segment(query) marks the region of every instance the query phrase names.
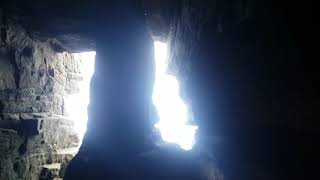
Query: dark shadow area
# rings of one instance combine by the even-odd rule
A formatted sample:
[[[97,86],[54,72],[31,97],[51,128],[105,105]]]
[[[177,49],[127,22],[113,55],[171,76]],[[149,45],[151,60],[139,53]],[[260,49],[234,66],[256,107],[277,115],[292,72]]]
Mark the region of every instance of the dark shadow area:
[[[253,14],[246,20],[238,24],[223,24],[224,31],[218,34],[217,23],[213,19],[201,36],[199,56],[195,56],[192,62],[191,80],[189,86],[195,109],[195,117],[200,120],[200,131],[222,138],[222,142],[214,146],[215,155],[223,168],[226,176],[232,179],[307,179],[315,176],[316,171],[311,164],[316,153],[315,144],[319,129],[317,112],[319,108],[319,96],[316,89],[317,77],[315,64],[316,55],[314,47],[316,32],[308,26],[314,23],[312,4],[304,3],[283,3],[276,1],[254,2]]]

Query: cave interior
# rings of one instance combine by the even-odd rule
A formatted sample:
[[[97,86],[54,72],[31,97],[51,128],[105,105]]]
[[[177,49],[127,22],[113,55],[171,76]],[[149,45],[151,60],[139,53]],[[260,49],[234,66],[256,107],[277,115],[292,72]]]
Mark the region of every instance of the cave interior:
[[[310,161],[314,159],[316,152],[316,137],[319,133],[319,96],[316,87],[318,77],[314,44],[316,31],[316,23],[313,4],[308,2],[290,2],[270,0],[236,0],[232,1],[216,0],[109,0],[77,0],[31,0],[27,1],[3,0],[0,4],[0,180],[119,179],[204,179],[212,180],[233,179],[255,180],[260,179],[316,179],[319,175]],[[165,42],[168,49],[166,77],[175,77],[174,83],[179,84],[177,92],[182,100],[175,104],[168,103],[162,106],[165,111],[164,115],[156,108],[152,93],[156,87],[158,66],[156,61],[155,42]],[[184,137],[184,133],[173,140],[163,134],[160,128],[155,128],[155,124],[163,117],[178,119],[181,111],[176,108],[184,102],[188,130],[195,134],[195,141],[185,146],[175,142]],[[168,131],[172,134],[181,132],[177,127]],[[165,142],[167,138],[171,143]]]

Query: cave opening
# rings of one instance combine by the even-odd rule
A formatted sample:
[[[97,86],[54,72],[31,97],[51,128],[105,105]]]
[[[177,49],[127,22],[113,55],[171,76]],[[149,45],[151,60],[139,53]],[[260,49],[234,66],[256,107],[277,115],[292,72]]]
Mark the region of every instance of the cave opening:
[[[81,73],[81,81],[77,85],[78,91],[65,97],[66,114],[67,114],[69,118],[73,121],[74,125],[73,127],[77,134],[79,143],[77,147],[80,147],[87,128],[88,114],[88,108],[90,101],[90,85],[91,79],[94,73],[95,56],[96,52],[94,51],[87,51],[89,52],[73,53],[73,55],[77,57],[75,58],[80,60],[79,65],[79,69]]]
[[[155,80],[153,92],[152,99],[157,111],[159,117],[159,121],[153,126],[160,130],[161,136],[164,141],[171,143],[178,144],[182,149],[187,150],[191,150],[195,142],[195,134],[198,127],[193,125],[188,125],[189,117],[188,108],[187,104],[183,101],[180,95],[179,83],[176,77],[167,73],[168,67],[168,48],[166,42],[154,41],[155,69]]]

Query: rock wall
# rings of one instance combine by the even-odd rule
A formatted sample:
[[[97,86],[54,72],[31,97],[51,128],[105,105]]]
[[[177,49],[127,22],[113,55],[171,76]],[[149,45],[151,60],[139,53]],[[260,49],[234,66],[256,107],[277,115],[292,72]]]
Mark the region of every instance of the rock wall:
[[[78,92],[79,90],[77,85],[82,79],[79,65],[81,61],[78,56],[67,53],[56,53],[49,40],[41,42],[37,40],[30,38],[25,30],[11,19],[5,19],[0,25],[1,32],[0,45],[0,180],[23,179],[52,179],[63,176],[63,172],[67,164],[72,158],[79,144],[79,139],[73,127],[74,123],[67,115],[64,103],[67,96]]]

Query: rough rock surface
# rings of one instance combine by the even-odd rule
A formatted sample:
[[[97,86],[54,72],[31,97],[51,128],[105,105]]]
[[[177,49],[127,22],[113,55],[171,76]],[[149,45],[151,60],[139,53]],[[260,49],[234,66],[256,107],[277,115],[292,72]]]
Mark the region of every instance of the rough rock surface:
[[[69,119],[65,109],[64,102],[65,97],[78,92],[78,84],[82,79],[79,67],[80,60],[74,55],[67,53],[57,53],[52,47],[48,41],[39,41],[32,38],[26,33],[25,29],[13,20],[8,17],[5,24],[1,24],[0,55],[0,179],[6,180],[17,179],[49,179],[60,178],[62,175],[67,163],[71,160],[79,144],[79,140],[73,126],[74,122]]]

